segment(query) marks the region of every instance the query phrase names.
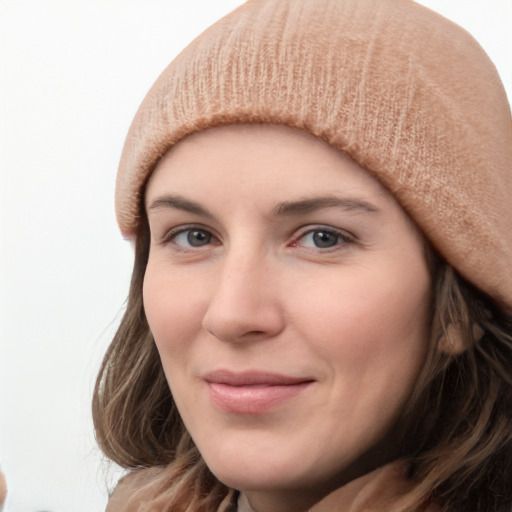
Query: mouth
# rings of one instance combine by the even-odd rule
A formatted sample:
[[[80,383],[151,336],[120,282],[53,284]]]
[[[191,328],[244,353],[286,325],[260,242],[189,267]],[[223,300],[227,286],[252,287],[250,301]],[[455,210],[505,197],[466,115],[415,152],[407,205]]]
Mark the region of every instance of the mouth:
[[[297,396],[310,386],[315,381],[310,378],[296,377],[272,373],[255,371],[243,372],[233,372],[226,370],[219,370],[206,374],[203,378],[206,383],[213,404],[225,412],[239,414],[258,414],[268,411]]]

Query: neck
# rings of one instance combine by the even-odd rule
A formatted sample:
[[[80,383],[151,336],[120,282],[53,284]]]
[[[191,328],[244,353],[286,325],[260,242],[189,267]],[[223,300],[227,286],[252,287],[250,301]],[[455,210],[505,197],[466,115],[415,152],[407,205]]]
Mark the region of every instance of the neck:
[[[405,440],[396,433],[396,429],[391,429],[388,435],[328,481],[324,481],[321,485],[303,485],[286,489],[267,489],[260,491],[245,491],[241,493],[238,512],[362,512],[366,510],[357,504],[373,489],[379,486],[379,491],[374,493],[373,501],[379,502],[379,493],[384,493],[388,498],[399,493],[407,483],[404,461],[392,463],[403,455],[398,447],[401,439],[403,445]],[[382,485],[383,479],[387,484]]]
[[[390,500],[395,495],[401,494],[407,481],[405,476],[404,463],[396,462],[377,469],[344,484],[327,493],[309,493],[305,491],[295,492],[247,492],[241,493],[238,505],[238,512],[361,512],[365,510],[368,502],[375,504],[385,500]]]
[[[364,487],[366,480],[371,474],[357,479],[337,489],[324,497],[318,495],[314,495],[305,491],[299,493],[295,492],[291,495],[285,492],[262,493],[254,492],[242,493],[239,502],[238,512],[329,512],[350,510],[349,508],[362,487]],[[336,509],[331,506],[336,503]]]

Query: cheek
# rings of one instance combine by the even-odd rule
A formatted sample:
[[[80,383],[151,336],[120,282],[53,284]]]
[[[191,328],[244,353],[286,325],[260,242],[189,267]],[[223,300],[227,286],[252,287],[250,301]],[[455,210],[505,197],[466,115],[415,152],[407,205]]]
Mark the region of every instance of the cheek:
[[[150,261],[146,270],[143,288],[143,299],[145,312],[148,323],[164,365],[165,371],[168,362],[180,359],[184,354],[191,336],[201,328],[201,320],[204,314],[204,303],[201,299],[200,290],[196,290],[188,280],[186,287],[178,275],[172,275]]]
[[[350,276],[323,288],[322,293],[302,295],[307,299],[298,305],[305,313],[299,317],[303,329],[313,334],[309,339],[315,339],[315,349],[321,357],[330,361],[335,375],[354,375],[350,381],[360,385],[363,380],[374,382],[380,379],[390,382],[397,380],[409,382],[415,377],[425,358],[428,347],[428,330],[430,287],[430,278],[427,271],[421,268],[412,282],[402,280],[398,271],[387,273],[371,273],[362,268],[360,272],[353,271]]]

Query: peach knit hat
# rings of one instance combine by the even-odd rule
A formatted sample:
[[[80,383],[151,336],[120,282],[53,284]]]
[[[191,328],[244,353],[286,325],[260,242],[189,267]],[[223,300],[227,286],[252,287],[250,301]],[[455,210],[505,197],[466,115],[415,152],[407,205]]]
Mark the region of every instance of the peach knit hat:
[[[480,46],[465,30],[412,0],[250,0],[201,34],[161,74],[139,108],[125,142],[117,178],[116,213],[123,235],[133,237],[137,228],[144,185],[161,156],[186,135],[214,126],[241,123],[268,123],[285,125],[306,131],[352,157],[391,192],[437,250],[465,278],[495,300],[505,311],[512,314],[512,127],[509,104],[496,69]]]

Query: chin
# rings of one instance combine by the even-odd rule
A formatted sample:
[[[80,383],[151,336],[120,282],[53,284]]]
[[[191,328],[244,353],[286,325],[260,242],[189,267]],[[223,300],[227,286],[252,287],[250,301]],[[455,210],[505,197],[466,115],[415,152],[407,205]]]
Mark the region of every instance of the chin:
[[[292,467],[297,468],[301,466],[295,462],[293,466],[282,462],[272,460],[267,458],[265,461],[256,462],[248,458],[245,460],[236,459],[236,463],[231,457],[229,459],[218,461],[213,461],[205,460],[210,470],[219,481],[231,488],[244,491],[252,491],[275,490],[304,485],[309,479],[303,473],[303,467],[300,474],[296,474],[292,471]]]

